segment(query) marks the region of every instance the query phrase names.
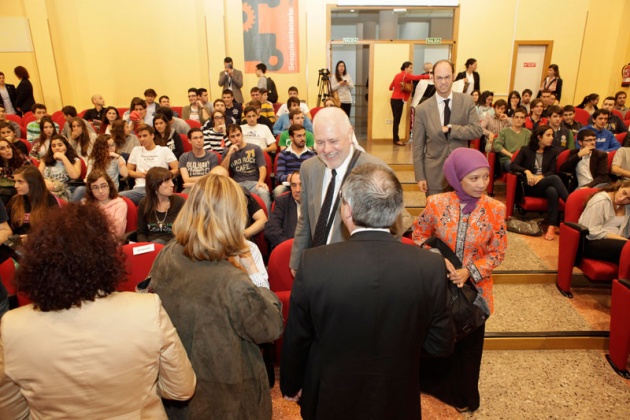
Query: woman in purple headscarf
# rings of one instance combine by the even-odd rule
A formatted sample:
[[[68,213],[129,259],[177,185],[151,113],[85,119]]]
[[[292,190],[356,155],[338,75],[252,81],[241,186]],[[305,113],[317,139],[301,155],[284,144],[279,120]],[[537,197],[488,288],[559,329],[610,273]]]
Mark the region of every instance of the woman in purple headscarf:
[[[425,210],[414,223],[413,241],[420,246],[431,237],[437,237],[453,251],[462,263],[462,269],[456,269],[451,262],[445,259],[449,280],[461,287],[470,278],[475,285],[481,297],[480,304],[489,316],[493,312],[492,281],[492,270],[501,264],[505,256],[507,241],[505,222],[506,206],[484,194],[489,182],[489,164],[484,155],[475,149],[456,148],[446,160],[443,169],[446,179],[454,191],[428,197]],[[454,352],[449,358],[433,360],[423,364],[421,376],[421,389],[464,412],[477,410],[480,402],[478,384],[485,329],[485,324],[456,343]]]

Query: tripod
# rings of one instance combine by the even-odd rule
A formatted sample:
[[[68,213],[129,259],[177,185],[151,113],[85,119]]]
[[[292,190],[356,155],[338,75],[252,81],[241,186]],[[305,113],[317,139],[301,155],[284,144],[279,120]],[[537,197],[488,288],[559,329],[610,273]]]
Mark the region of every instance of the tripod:
[[[329,77],[320,73],[317,84],[319,86],[318,99],[317,106],[319,107],[331,94],[332,90],[330,81]]]

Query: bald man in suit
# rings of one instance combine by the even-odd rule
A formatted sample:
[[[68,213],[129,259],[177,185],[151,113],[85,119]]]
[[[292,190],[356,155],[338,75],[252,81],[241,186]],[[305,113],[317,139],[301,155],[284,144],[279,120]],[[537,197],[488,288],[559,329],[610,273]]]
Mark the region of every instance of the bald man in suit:
[[[338,201],[339,191],[345,175],[354,167],[367,163],[374,163],[387,167],[385,163],[379,159],[357,149],[352,142],[353,130],[347,115],[339,107],[321,108],[314,121],[315,148],[318,154],[316,158],[306,160],[299,169],[302,183],[300,210],[290,261],[290,266],[294,274],[297,269],[302,251],[313,246],[313,239],[316,235],[317,224],[328,188],[332,178],[332,169],[336,172],[333,198],[333,202]],[[334,203],[327,220],[332,223],[331,228],[326,231],[324,242],[319,245],[343,241],[348,239],[350,235],[347,229],[341,222],[340,205],[334,210]]]
[[[468,141],[478,138],[483,134],[475,108],[472,96],[452,91],[454,67],[448,60],[440,60],[434,66],[434,81],[436,93],[433,97],[425,101],[416,108],[413,135],[413,157],[415,177],[421,191],[429,195],[441,193],[445,191],[448,185],[442,170],[443,164],[451,151],[459,147],[468,147]]]

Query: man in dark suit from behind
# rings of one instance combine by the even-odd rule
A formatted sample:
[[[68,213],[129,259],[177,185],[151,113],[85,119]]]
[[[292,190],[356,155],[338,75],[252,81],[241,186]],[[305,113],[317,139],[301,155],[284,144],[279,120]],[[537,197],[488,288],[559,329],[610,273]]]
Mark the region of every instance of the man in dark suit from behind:
[[[343,419],[354,418],[419,419],[421,414],[418,378],[420,374],[420,355],[424,352],[438,356],[446,356],[453,350],[454,330],[447,305],[445,264],[443,258],[429,251],[401,243],[390,234],[389,228],[403,208],[402,186],[390,169],[377,164],[367,163],[353,169],[341,188],[341,219],[351,234],[350,240],[305,250],[301,257],[291,295],[289,314],[284,339],[280,373],[282,394],[289,400],[299,402],[303,419]]]
[[[301,183],[299,171],[293,171],[287,179],[290,185],[290,193],[286,193],[279,196],[275,201],[274,208],[265,227],[265,237],[274,248],[284,241],[294,237],[296,227],[298,218],[298,207],[300,203],[301,189]]]

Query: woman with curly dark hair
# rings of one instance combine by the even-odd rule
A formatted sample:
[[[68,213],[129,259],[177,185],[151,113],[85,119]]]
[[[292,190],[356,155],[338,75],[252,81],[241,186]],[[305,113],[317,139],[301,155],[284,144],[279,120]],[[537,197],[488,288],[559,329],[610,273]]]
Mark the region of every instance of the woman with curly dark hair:
[[[159,113],[154,116],[153,125],[155,132],[154,140],[156,145],[168,147],[175,155],[178,160],[184,151],[182,140],[180,136],[170,125],[165,115],[161,113]]]
[[[178,195],[174,195],[174,191],[173,174],[167,169],[160,167],[152,167],[146,174],[146,182],[145,187],[146,191],[146,195],[140,202],[138,207],[137,240],[140,242],[156,242],[165,244],[173,238],[172,226],[186,200]]]
[[[26,68],[22,66],[16,66],[13,72],[20,81],[16,88],[16,98],[14,102],[14,106],[18,115],[22,116],[31,110],[31,108],[35,103],[32,84],[29,80],[30,76]]]
[[[44,157],[48,150],[50,145],[50,141],[52,137],[58,135],[56,125],[53,121],[51,117],[45,116],[41,118],[39,125],[40,125],[40,135],[34,142],[30,154],[33,157],[40,160]]]
[[[39,224],[26,244],[16,279],[16,288],[34,303],[3,315],[0,351],[0,387],[3,396],[0,410],[6,418],[61,418],[139,418],[166,419],[166,414],[160,398],[183,400],[189,399],[194,393],[196,381],[189,359],[173,325],[157,294],[121,293],[115,292],[117,285],[125,276],[124,256],[114,237],[107,234],[110,225],[97,206],[71,204],[50,213],[55,223]]]
[[[16,192],[14,187],[15,181],[13,178],[15,171],[23,166],[31,164],[30,160],[26,157],[17,149],[13,143],[5,139],[0,139],[0,197],[5,205],[7,204],[9,200]]]
[[[14,234],[25,235],[30,231],[32,225],[36,225],[45,219],[50,208],[59,206],[57,199],[52,194],[48,192],[44,178],[38,169],[33,166],[24,166],[14,172],[15,187],[17,194],[11,198],[7,206],[7,214],[9,218],[9,224]]]
[[[110,135],[102,135],[97,138],[95,142],[87,163],[87,171],[88,175],[93,169],[99,169],[106,172],[115,184],[116,190],[119,188],[119,178],[122,177],[124,178],[128,176],[128,172],[125,160],[122,156],[115,151],[116,145],[114,141]]]
[[[116,120],[120,119],[119,111],[114,106],[110,106],[105,108],[102,119],[102,122],[99,131],[103,134],[110,134],[111,128],[111,124]]]
[[[134,147],[141,145],[135,134],[131,133],[131,130],[128,124],[122,120],[116,120],[111,125],[111,129],[110,133],[116,145],[116,153],[129,155]]]
[[[75,117],[70,120],[71,135],[68,139],[71,144],[80,158],[86,161],[91,152],[94,142],[97,134],[89,132],[85,121],[81,118]]]
[[[67,201],[73,192],[68,183],[72,180],[78,180],[81,174],[81,162],[74,149],[66,139],[62,135],[58,135],[51,139],[50,146],[43,160],[40,162],[39,169],[45,179],[47,189],[56,196]]]
[[[113,181],[103,169],[93,169],[86,178],[86,183],[85,204],[97,204],[108,218],[111,227],[110,229],[118,239],[123,238],[127,223],[127,205],[123,199],[119,196]]]

